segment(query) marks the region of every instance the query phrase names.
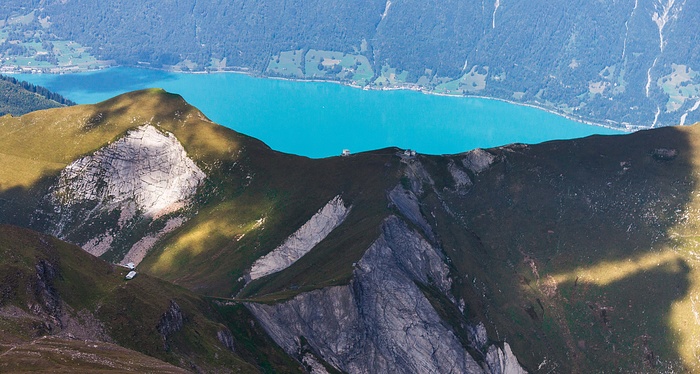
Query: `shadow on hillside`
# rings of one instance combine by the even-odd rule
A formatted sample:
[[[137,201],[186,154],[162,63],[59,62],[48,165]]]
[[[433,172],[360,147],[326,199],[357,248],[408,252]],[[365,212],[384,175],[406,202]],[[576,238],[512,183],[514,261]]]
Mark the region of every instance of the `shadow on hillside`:
[[[693,286],[692,270],[690,264],[678,254],[672,257],[655,254],[649,257],[655,264],[649,267],[642,267],[606,282],[599,282],[600,278],[585,276],[596,272],[596,267],[579,271],[577,276],[557,284],[557,294],[543,302],[547,306],[554,305],[553,309],[540,311],[551,319],[565,318],[571,334],[564,339],[576,356],[576,360],[590,362],[606,371],[612,371],[621,366],[638,372],[649,370],[661,372],[673,372],[692,362],[683,362],[683,348],[694,340],[693,335],[678,329],[685,323],[690,322],[676,304],[689,297]],[[615,267],[619,268],[636,259],[628,259],[616,264],[604,263],[597,268],[603,275],[616,272]],[[548,282],[544,280],[542,289],[547,293]]]
[[[515,147],[492,150],[500,158],[489,171],[473,176],[477,183],[466,195],[449,195],[450,203],[459,208],[458,220],[444,224],[441,237],[466,228],[460,239],[446,242],[447,251],[460,273],[469,275],[459,288],[473,315],[492,320],[500,331],[491,330],[491,336],[507,337],[529,369],[549,370],[548,365],[541,365],[544,357],[555,358],[567,371],[614,370],[652,370],[690,364],[687,349],[688,333],[678,333],[678,321],[695,322],[690,308],[678,308],[698,287],[692,268],[695,261],[673,237],[693,230],[698,221],[691,212],[698,208],[694,198],[696,186],[695,162],[698,157],[693,138],[698,128],[664,128],[621,136],[595,136],[577,140],[550,142],[523,148]],[[483,303],[482,295],[488,296],[489,303]]]
[[[14,187],[7,189],[0,189],[0,224],[7,224],[25,227],[32,227],[31,220],[32,216],[39,205],[41,199],[48,190],[49,186],[55,181],[55,177],[43,177],[30,188],[22,187]]]

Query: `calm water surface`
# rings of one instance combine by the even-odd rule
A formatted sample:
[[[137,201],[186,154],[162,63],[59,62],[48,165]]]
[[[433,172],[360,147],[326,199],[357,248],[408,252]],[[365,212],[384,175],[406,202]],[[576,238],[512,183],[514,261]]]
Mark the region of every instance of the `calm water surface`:
[[[81,104],[96,103],[125,92],[152,87],[159,87],[182,96],[216,122],[240,132],[260,139],[276,150],[317,158],[337,155],[346,148],[356,152],[393,146],[414,149],[421,153],[436,154],[458,153],[479,147],[492,147],[516,142],[533,143],[557,139],[567,139],[596,134],[615,134],[619,131],[584,124],[538,109],[487,99],[438,96],[409,91],[368,91],[332,83],[287,81],[252,77],[240,74],[187,74],[128,68],[114,68],[96,72],[59,75],[20,75],[16,77],[43,86]]]

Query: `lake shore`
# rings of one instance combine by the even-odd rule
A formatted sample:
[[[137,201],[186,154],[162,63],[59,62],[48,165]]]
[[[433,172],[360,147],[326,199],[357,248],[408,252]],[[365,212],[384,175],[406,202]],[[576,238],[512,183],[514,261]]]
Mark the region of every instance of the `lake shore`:
[[[383,91],[405,90],[419,92],[429,95],[460,98],[470,98],[499,101],[505,103],[533,108],[566,118],[570,120],[589,125],[627,132],[632,132],[646,128],[629,124],[606,124],[570,114],[539,103],[517,101],[503,98],[473,94],[453,94],[440,92],[421,86],[406,83],[387,87],[380,87],[369,85],[361,85],[351,82],[330,79],[298,78],[274,76],[254,73],[246,69],[242,69],[195,71],[186,71],[163,68],[155,68],[147,66],[125,66],[113,65],[111,66],[104,66],[94,69],[77,69],[73,67],[68,67],[64,70],[57,66],[59,72],[31,72],[31,74],[46,74],[55,75],[98,72],[106,69],[124,67],[158,71],[176,74],[240,74],[262,79],[269,79],[298,82],[332,83],[364,90]],[[19,71],[2,74],[15,75],[27,74]],[[17,68],[21,70],[22,66]]]
[[[392,93],[366,89],[361,85],[350,86],[347,82],[336,82],[318,79],[316,81],[278,78],[262,79],[251,73],[228,74],[220,73],[176,74],[162,70],[118,67],[98,72],[79,74],[27,74],[16,78],[40,85],[83,104],[97,103],[127,92],[153,87],[158,87],[180,95],[217,123],[261,140],[278,151],[316,158],[338,155],[343,148],[358,152],[394,146],[405,149],[409,148],[425,154],[454,154],[477,148],[491,148],[513,143],[535,144],[546,141],[578,138],[596,134],[623,134],[622,130],[589,125],[530,105],[515,105],[503,100],[445,97],[414,87],[391,87]]]

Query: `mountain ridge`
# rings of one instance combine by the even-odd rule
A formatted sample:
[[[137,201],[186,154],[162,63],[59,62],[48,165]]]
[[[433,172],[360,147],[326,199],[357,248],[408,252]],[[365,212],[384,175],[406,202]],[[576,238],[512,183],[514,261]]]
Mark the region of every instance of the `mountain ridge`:
[[[2,280],[3,292],[0,301],[0,323],[3,327],[0,342],[3,354],[0,362],[3,372],[27,371],[54,372],[58,370],[101,370],[118,372],[132,369],[162,372],[183,372],[196,371],[219,372],[256,372],[255,366],[245,362],[239,354],[250,355],[250,350],[239,346],[236,353],[218,335],[233,337],[215,307],[199,297],[180,288],[141,273],[130,282],[124,279],[129,269],[109,264],[84,252],[79,248],[51,237],[14,226],[0,225],[0,250],[3,254],[0,265],[5,275]],[[42,360],[32,359],[32,355],[41,354]]]
[[[410,352],[438,352],[445,357],[465,357],[460,363],[489,373],[510,370],[579,372],[623,368],[633,371],[694,370],[700,324],[693,315],[700,276],[696,271],[697,183],[700,168],[698,126],[645,130],[630,135],[600,136],[530,145],[518,144],[440,156],[415,154],[395,148],[317,160],[275,152],[261,142],[216,125],[178,96],[154,89],[126,94],[102,103],[39,112],[0,121],[0,145],[18,157],[42,162],[21,168],[29,177],[14,173],[0,173],[0,221],[41,230],[78,210],[56,210],[40,204],[58,185],[64,168],[122,143],[135,130],[149,125],[167,139],[172,135],[205,176],[191,200],[176,211],[157,218],[138,210],[123,227],[122,209],[106,204],[120,195],[92,200],[74,197],[77,209],[95,208],[91,220],[65,220],[75,234],[68,239],[82,245],[106,231],[115,237],[102,257],[118,263],[140,241],[150,237],[154,243],[137,268],[139,272],[174,283],[242,314],[245,321],[265,330],[271,339],[309,372],[313,367],[344,371],[390,370],[394,371],[445,370],[445,360],[420,360]],[[315,235],[311,249],[279,271],[251,280],[254,263],[292,239]],[[318,220],[341,198],[348,215],[328,232]],[[271,354],[264,340],[254,344],[252,356]],[[167,231],[168,220],[181,217],[182,225]],[[227,324],[235,337],[240,328],[236,320]],[[81,178],[100,175],[86,167]],[[411,339],[412,330],[423,338]]]

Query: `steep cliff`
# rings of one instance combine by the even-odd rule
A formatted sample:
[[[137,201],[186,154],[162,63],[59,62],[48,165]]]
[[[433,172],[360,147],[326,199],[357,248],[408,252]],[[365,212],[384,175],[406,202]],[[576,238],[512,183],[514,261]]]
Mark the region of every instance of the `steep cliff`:
[[[337,196],[330,201],[313,216],[282,244],[271,252],[255,261],[249,273],[249,278],[253,280],[283,270],[291,265],[310,251],[344,221],[350,209],[345,206],[341,196]]]
[[[451,281],[448,267],[437,249],[393,215],[382,224],[382,233],[356,265],[351,283],[346,286],[337,286],[302,294],[289,301],[270,306],[261,304],[247,304],[276,342],[290,354],[302,359],[301,343],[303,339],[324,360],[343,372],[390,372],[405,373],[428,372],[455,373],[520,373],[524,371],[518,364],[506,342],[503,349],[472,339],[472,346],[465,347],[455,334],[449,324],[440,317],[420,287],[433,287],[450,298]],[[467,348],[482,353],[475,358],[467,352]],[[488,355],[481,352],[482,348],[488,348]]]

